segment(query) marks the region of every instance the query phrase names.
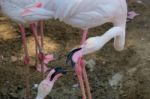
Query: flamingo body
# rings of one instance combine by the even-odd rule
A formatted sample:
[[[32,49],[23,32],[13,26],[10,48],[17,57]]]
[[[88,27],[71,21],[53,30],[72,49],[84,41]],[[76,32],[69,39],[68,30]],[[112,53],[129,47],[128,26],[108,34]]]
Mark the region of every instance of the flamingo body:
[[[115,36],[109,39],[115,38],[114,43],[114,45],[115,49],[120,51],[121,50],[124,48],[125,40],[125,32],[127,13],[127,7],[126,0],[86,0],[65,0],[50,0],[51,2],[50,7],[48,8],[50,12],[52,12],[51,18],[59,19],[59,20],[64,22],[74,27],[81,28],[79,29],[87,30],[94,27],[99,26],[103,24],[108,22],[113,23],[114,27],[118,29],[117,27],[121,28],[119,30],[111,29],[111,31],[109,32],[113,32],[114,35]],[[108,33],[108,34],[112,34],[113,33]],[[104,42],[106,43],[105,39]],[[117,33],[114,32],[117,31]],[[99,46],[101,46],[100,43]],[[121,33],[118,33],[119,32]]]
[[[54,15],[52,15],[53,18],[58,19],[61,21],[63,21],[68,24],[69,24],[74,27],[82,28],[82,29],[86,28],[90,28],[101,25],[107,22],[111,22],[115,24],[120,24],[120,20],[125,21],[126,21],[127,12],[126,1],[124,0],[88,0],[64,0],[51,0],[51,6],[50,11],[54,12]]]
[[[16,0],[2,0],[0,1],[0,5],[2,8],[2,12],[7,16],[13,20],[19,23],[30,23],[36,21],[48,19],[51,15],[51,13],[44,8],[45,3],[49,1],[45,0],[18,0],[20,1]]]

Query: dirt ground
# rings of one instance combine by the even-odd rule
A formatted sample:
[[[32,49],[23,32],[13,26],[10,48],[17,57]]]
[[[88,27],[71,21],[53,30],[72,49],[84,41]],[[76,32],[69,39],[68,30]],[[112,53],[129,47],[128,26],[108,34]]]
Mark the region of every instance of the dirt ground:
[[[145,3],[140,4],[136,3],[129,4],[129,10],[133,10],[141,14],[133,20],[127,22],[127,29],[126,46],[124,51],[118,52],[114,50],[113,45],[113,41],[108,43],[100,50],[85,57],[88,60],[92,60],[96,63],[94,67],[87,66],[87,70],[93,98],[94,99],[150,99],[150,37],[150,6]],[[1,14],[0,19],[0,99],[24,99],[25,89],[25,82],[24,84],[26,74],[25,71],[25,67],[22,62],[23,52],[20,35],[17,25],[13,22],[5,17],[4,18]],[[56,53],[57,59],[49,64],[49,67],[62,66],[70,70],[74,70],[70,66],[65,63],[66,56],[69,50],[80,44],[79,43],[81,36],[80,30],[74,28],[57,21],[51,20],[45,23],[45,48],[47,52],[52,53]],[[75,78],[73,72],[68,72],[66,76],[62,77],[55,85],[51,93],[49,94],[48,99],[81,99],[81,93],[79,87],[73,87],[78,85],[77,84],[76,76]],[[30,69],[31,91],[32,99],[34,99],[36,95],[37,91],[33,86],[41,81],[41,74],[34,69],[34,41],[28,29],[28,45],[31,58]],[[100,35],[102,34],[112,26],[109,24],[105,24],[105,25],[91,29],[90,32],[89,37]]]

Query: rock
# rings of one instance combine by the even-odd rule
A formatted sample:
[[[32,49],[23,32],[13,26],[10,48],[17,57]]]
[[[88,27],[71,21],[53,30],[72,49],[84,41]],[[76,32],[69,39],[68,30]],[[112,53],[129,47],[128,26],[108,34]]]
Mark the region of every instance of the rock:
[[[138,3],[140,4],[144,2],[140,0],[137,0],[137,4]]]
[[[94,66],[95,68],[96,62],[92,59],[91,59],[87,61],[86,60],[87,67],[87,69],[88,67],[91,72],[94,71]]]
[[[18,99],[18,95],[15,93],[9,93],[10,97],[14,99]]]
[[[71,87],[75,88],[78,88],[79,86],[78,82],[77,84],[75,84]]]
[[[12,62],[16,62],[18,60],[16,56],[11,56],[11,60]]]
[[[136,67],[129,69],[127,72],[127,74],[131,76],[137,71],[137,67]]]
[[[39,85],[38,84],[34,84],[32,88],[33,89],[37,89]]]
[[[112,77],[109,81],[109,84],[115,89],[117,89],[118,86],[122,84],[121,83],[123,76],[121,73],[117,73],[113,76]]]

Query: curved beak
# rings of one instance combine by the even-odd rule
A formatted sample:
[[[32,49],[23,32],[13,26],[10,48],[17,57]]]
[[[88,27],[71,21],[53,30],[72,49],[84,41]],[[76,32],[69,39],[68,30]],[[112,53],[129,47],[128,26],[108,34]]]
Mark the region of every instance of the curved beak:
[[[67,74],[67,70],[61,67],[57,67],[56,66],[55,71],[52,75],[50,79],[50,81],[52,81],[54,77],[58,74],[60,74],[60,73],[64,75]]]
[[[74,54],[78,51],[82,49],[83,48],[78,48],[74,49],[68,53],[66,61],[66,63],[70,63],[74,68],[75,64],[75,63],[72,58]]]

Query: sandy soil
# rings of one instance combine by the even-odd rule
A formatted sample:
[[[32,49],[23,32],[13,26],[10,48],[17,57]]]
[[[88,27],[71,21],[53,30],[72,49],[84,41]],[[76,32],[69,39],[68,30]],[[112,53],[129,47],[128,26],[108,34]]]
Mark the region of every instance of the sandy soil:
[[[124,51],[118,52],[113,49],[113,40],[107,44],[100,50],[96,52],[86,56],[87,61],[92,60],[96,63],[94,67],[87,67],[89,80],[92,91],[93,99],[150,99],[150,49],[150,32],[149,34],[150,26],[150,6],[146,3],[139,4],[137,3],[133,3],[129,5],[129,10],[133,10],[141,14],[140,15],[127,23],[127,28],[126,47]],[[5,17],[0,16],[0,79],[0,99],[24,99],[25,89],[25,82],[24,84],[26,74],[25,71],[25,67],[22,62],[23,52],[20,35],[17,25],[10,20]],[[81,34],[79,30],[54,20],[51,20],[45,23],[45,48],[48,53],[57,53],[57,59],[49,64],[50,67],[63,66],[68,69],[72,70],[71,66],[65,64],[66,55],[71,49],[78,45],[81,37]],[[73,87],[77,82],[76,77],[73,76],[73,72],[69,72],[67,75],[59,80],[50,94],[49,93],[48,99],[81,99],[81,93],[79,87]],[[30,66],[31,90],[32,99],[36,96],[37,89],[32,88],[34,84],[38,84],[41,80],[41,74],[34,69],[34,41],[28,29],[28,43],[31,60]],[[100,35],[102,34],[112,26],[109,24],[105,24],[105,25],[91,29],[90,32],[89,37]],[[93,71],[89,70],[93,69]]]

